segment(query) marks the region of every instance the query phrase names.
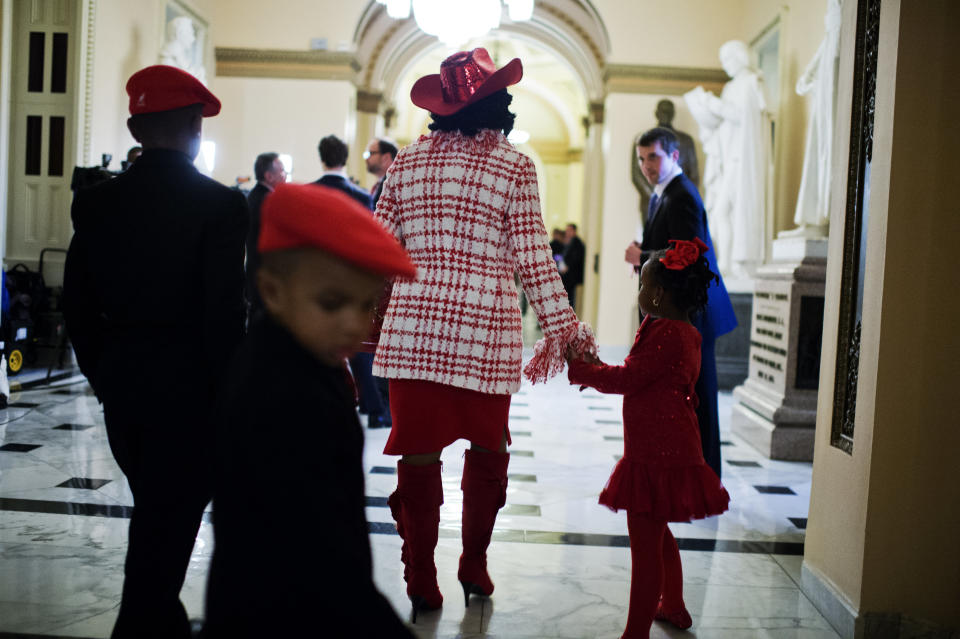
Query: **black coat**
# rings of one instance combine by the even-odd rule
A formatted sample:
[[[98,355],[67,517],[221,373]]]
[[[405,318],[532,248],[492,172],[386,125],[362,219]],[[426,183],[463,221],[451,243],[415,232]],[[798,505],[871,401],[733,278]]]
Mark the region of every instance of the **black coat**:
[[[373,210],[372,200],[369,193],[354,184],[346,178],[339,175],[327,174],[318,179],[314,184],[326,186],[340,190],[353,198],[359,203],[369,209]]]
[[[250,316],[257,314],[263,308],[256,286],[256,272],[260,264],[260,254],[257,248],[260,230],[261,220],[260,210],[265,199],[271,192],[267,187],[258,182],[256,186],[246,196],[250,214],[250,221],[246,245],[247,249],[246,256],[246,296],[250,306]]]
[[[355,411],[353,391],[344,368],[325,366],[303,349],[286,330],[266,316],[254,322],[227,375],[217,408],[218,456],[215,469],[214,512],[215,545],[207,592],[206,637],[412,637],[384,597],[374,587],[365,507],[362,430]]]
[[[244,333],[243,256],[248,223],[247,208],[243,195],[199,174],[186,154],[173,150],[147,149],[128,171],[109,181],[76,194],[71,212],[75,230],[65,266],[63,303],[66,325],[81,369],[100,398],[127,396],[130,388],[137,387],[160,398],[211,402],[219,377]]]
[[[569,289],[583,283],[584,279],[585,246],[582,240],[575,235],[565,246],[563,250],[563,260],[568,268],[567,272],[561,275],[565,289]]]
[[[691,240],[698,236],[710,249],[705,255],[712,271],[719,274],[718,265],[703,203],[695,186],[683,173],[669,182],[664,190],[652,219],[644,228],[642,247],[644,252],[667,248],[669,240]],[[708,305],[696,323],[705,339],[714,339],[734,329],[737,323],[731,302],[721,277],[719,285],[711,285],[708,291]]]

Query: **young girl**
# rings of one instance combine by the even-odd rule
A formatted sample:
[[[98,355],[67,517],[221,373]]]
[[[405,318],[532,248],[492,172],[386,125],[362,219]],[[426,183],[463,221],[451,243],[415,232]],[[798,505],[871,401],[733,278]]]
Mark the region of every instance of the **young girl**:
[[[627,510],[632,562],[632,576],[628,620],[622,639],[648,638],[653,619],[665,620],[684,630],[693,624],[682,597],[682,566],[677,544],[666,522],[684,522],[722,513],[728,508],[729,496],[717,476],[704,462],[695,410],[698,401],[693,389],[699,374],[701,336],[689,319],[706,304],[708,285],[718,277],[710,271],[703,255],[708,247],[697,238],[693,241],[671,240],[669,250],[654,252],[641,270],[640,309],[645,315],[631,350],[622,366],[610,366],[589,355],[579,358],[568,352],[570,382],[592,387],[601,392],[623,394],[624,451],[598,501],[614,510]]]

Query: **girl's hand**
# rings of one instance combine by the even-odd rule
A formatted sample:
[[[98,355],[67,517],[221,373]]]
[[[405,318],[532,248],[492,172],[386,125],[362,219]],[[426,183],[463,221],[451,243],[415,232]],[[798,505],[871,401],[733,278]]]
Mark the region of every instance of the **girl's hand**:
[[[593,365],[602,363],[601,360],[591,353],[587,352],[579,354],[568,344],[565,355],[568,362],[576,360],[581,360]]]

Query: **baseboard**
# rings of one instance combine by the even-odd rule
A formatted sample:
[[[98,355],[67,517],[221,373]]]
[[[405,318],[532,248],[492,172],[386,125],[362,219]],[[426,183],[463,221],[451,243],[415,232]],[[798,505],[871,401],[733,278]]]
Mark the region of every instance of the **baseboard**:
[[[844,639],[855,639],[858,613],[847,599],[828,578],[804,561],[801,570],[801,588],[803,592],[839,635]]]

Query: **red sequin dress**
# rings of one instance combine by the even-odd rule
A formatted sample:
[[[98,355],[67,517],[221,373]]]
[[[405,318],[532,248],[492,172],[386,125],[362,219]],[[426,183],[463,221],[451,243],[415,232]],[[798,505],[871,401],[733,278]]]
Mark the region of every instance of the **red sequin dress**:
[[[728,509],[729,495],[714,472],[705,463],[701,449],[700,436],[695,410],[697,403],[694,387],[699,374],[701,336],[695,327],[686,322],[647,316],[638,330],[635,342],[623,365],[589,364],[580,360],[570,362],[569,379],[572,383],[590,386],[601,392],[623,394],[624,454],[616,466],[598,500],[613,510],[623,509],[668,521],[683,522],[719,514]]]

